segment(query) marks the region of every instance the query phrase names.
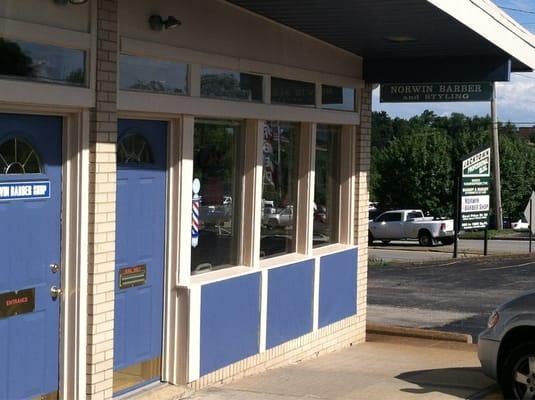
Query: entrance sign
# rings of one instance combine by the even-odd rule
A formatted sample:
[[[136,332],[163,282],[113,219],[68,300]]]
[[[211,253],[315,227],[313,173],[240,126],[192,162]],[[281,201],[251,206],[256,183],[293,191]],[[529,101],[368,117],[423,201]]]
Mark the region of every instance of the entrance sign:
[[[461,83],[425,83],[403,84],[381,84],[380,91],[380,101],[383,103],[425,102],[457,102],[480,101],[491,101],[493,92],[493,86],[491,82],[465,82]]]
[[[5,318],[22,314],[32,313],[35,309],[35,287],[30,289],[27,289],[0,294],[0,318]]]
[[[33,181],[31,182],[6,182],[0,183],[0,201],[26,200],[37,199],[43,199],[50,198],[50,181]]]
[[[488,217],[490,210],[490,195],[489,191],[490,181],[490,147],[475,152],[467,156],[461,160],[462,175],[461,188],[461,229],[466,230],[479,229],[486,228],[488,224]]]

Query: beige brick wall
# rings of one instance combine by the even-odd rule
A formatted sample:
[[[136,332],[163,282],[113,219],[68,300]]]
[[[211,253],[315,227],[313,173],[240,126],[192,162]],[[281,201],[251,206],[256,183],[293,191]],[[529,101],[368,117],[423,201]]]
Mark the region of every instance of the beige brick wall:
[[[365,333],[366,319],[367,293],[368,247],[368,224],[369,192],[369,180],[371,137],[372,90],[372,86],[368,84],[362,89],[361,96],[360,114],[361,116],[361,125],[357,127],[356,156],[355,213],[354,234],[356,243],[359,247],[359,268],[358,275],[357,290],[359,313],[359,330]]]
[[[89,399],[100,399],[111,398],[113,394],[113,344],[114,310],[115,240],[116,161],[117,117],[116,95],[117,63],[117,0],[97,0],[97,44],[96,103],[95,108],[91,110],[90,156],[90,198],[89,221],[89,266],[88,289],[88,336],[87,359],[87,395]]]

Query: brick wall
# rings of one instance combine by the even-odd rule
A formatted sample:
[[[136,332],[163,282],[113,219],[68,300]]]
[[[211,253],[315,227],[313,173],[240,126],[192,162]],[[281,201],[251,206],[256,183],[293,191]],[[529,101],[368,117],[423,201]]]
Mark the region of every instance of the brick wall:
[[[97,44],[96,101],[95,108],[91,110],[90,155],[89,265],[88,292],[88,336],[87,359],[87,399],[98,399],[111,398],[113,394],[113,344],[114,310],[115,242],[116,157],[117,124],[116,89],[118,36],[117,32],[117,0],[97,0]]]

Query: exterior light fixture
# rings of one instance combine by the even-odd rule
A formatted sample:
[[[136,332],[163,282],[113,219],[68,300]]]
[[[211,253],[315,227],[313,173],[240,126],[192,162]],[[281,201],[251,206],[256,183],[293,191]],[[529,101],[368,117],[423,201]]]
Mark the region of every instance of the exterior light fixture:
[[[163,19],[161,15],[151,15],[149,19],[149,23],[152,30],[159,31],[166,29],[173,29],[181,25],[181,21],[179,21],[176,17],[172,16],[168,16],[166,20]]]
[[[76,5],[84,4],[87,3],[88,0],[54,0],[55,3],[59,5],[66,5],[69,3]]]

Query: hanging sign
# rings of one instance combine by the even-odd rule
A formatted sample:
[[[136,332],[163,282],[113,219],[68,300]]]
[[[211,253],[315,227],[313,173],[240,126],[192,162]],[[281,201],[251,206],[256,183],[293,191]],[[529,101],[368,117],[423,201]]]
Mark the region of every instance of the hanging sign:
[[[50,181],[33,181],[29,182],[0,182],[0,201],[26,200],[50,198]]]
[[[380,101],[383,103],[425,102],[456,102],[491,101],[493,93],[493,86],[491,82],[464,82],[462,83],[434,83],[394,84],[381,84],[380,91]]]
[[[200,198],[199,194],[200,188],[200,180],[196,178],[193,180],[192,187],[193,194],[192,201],[192,247],[195,248],[198,246],[199,239],[200,219]]]
[[[490,210],[490,157],[491,153],[490,148],[484,148],[473,153],[465,157],[461,160],[462,173],[461,192],[461,226],[462,230],[482,229],[488,225],[488,218]]]
[[[22,314],[31,313],[35,311],[35,287],[30,289],[27,289],[0,294],[0,318],[5,318]]]

